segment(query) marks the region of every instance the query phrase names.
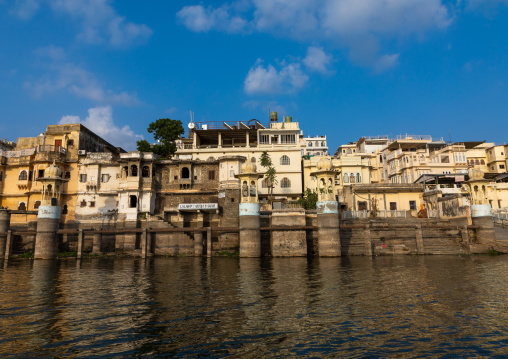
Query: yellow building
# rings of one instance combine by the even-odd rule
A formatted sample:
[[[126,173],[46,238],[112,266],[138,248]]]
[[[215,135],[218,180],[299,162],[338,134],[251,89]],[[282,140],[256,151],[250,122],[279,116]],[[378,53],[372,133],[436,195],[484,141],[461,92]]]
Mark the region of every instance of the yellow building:
[[[78,159],[88,151],[99,152],[119,152],[119,150],[81,124],[66,124],[64,125],[48,125],[46,131],[35,137],[17,138],[16,151],[2,151],[0,154],[3,167],[0,171],[4,172],[0,189],[0,206],[23,212],[37,210],[41,202],[41,194],[42,184],[36,180],[44,175],[44,170],[54,162],[61,169],[63,178],[67,180],[63,185],[60,203],[62,210],[61,222],[74,221],[74,210],[76,203],[78,176]],[[36,214],[16,213],[11,216],[11,223],[25,223],[36,219]]]

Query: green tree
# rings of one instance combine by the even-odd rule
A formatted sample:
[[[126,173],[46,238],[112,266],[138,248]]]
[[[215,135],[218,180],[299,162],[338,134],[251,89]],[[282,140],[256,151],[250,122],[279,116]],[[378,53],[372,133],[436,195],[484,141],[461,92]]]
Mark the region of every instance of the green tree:
[[[276,171],[274,167],[271,159],[267,151],[263,151],[262,155],[260,157],[260,163],[266,170],[265,175],[266,183],[267,181],[268,193],[268,194],[270,198],[273,194],[273,189],[274,187],[277,183],[276,175]]]
[[[177,120],[172,120],[168,118],[163,118],[149,124],[147,131],[153,135],[154,139],[159,143],[152,146],[145,140],[137,141],[138,151],[148,152],[152,152],[163,158],[171,158],[176,151],[175,141],[185,132],[181,121]]]
[[[298,204],[302,205],[303,208],[307,210],[316,209],[316,207],[318,199],[318,194],[314,191],[312,191],[308,188],[307,188],[302,198],[298,199]]]

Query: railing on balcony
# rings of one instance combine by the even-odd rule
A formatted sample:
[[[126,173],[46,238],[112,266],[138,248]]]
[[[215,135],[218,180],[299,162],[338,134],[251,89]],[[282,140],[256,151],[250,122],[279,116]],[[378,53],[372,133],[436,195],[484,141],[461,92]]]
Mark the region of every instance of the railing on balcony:
[[[53,152],[54,152],[66,155],[66,149],[61,146],[47,145],[39,145],[36,150],[38,153]]]

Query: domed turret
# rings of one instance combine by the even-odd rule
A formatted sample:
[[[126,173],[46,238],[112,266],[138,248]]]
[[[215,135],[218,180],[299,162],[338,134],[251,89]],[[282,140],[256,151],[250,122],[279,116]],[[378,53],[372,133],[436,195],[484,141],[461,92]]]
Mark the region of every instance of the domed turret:
[[[248,161],[241,165],[241,173],[255,173],[257,169],[256,164],[252,162]]]
[[[47,167],[44,171],[44,177],[49,178],[60,178],[62,173],[61,169],[53,162],[53,164]]]
[[[324,157],[317,163],[317,170],[320,171],[331,171],[333,168],[333,164],[331,159],[328,159]]]

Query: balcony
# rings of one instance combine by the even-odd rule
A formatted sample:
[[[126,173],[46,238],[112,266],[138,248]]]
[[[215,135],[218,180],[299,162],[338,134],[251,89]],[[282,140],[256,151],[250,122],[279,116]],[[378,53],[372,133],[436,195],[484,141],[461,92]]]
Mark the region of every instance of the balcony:
[[[32,181],[28,180],[29,179],[23,180],[19,180],[18,178],[17,185],[19,190],[29,191],[31,188]]]

